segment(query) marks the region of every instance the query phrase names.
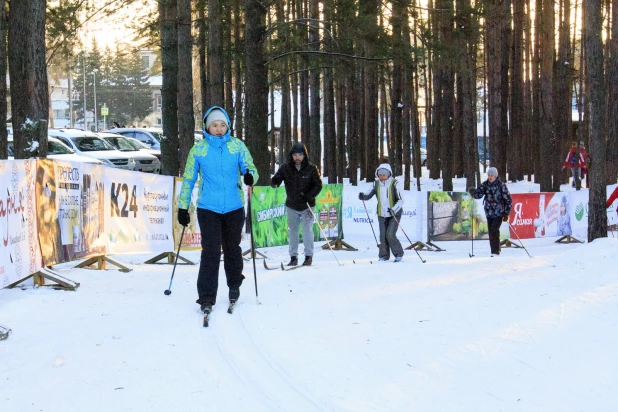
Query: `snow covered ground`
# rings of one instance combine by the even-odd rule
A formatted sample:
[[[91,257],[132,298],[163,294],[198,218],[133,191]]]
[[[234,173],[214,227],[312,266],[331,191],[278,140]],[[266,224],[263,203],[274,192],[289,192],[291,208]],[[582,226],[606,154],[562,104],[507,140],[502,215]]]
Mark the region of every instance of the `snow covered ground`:
[[[0,323],[13,329],[9,339],[0,342],[0,411],[507,411],[615,411],[618,404],[618,331],[618,281],[615,268],[618,239],[601,239],[589,244],[555,244],[552,238],[523,240],[531,259],[523,249],[505,248],[500,258],[490,258],[488,241],[475,241],[473,258],[469,242],[441,242],[444,252],[420,252],[427,263],[422,263],[414,251],[406,251],[403,263],[377,262],[377,249],[370,229],[364,238],[346,239],[358,252],[335,251],[340,267],[330,250],[315,249],[314,266],[286,272],[279,270],[267,271],[257,259],[259,299],[255,297],[252,263],[245,263],[245,279],[234,315],[226,314],[227,291],[222,267],[219,294],[209,327],[204,329],[196,300],[197,266],[177,265],[171,296],[164,296],[172,269],[171,265],[143,265],[152,255],[129,255],[117,257],[135,269],[129,273],[70,268],[76,263],[54,267],[65,276],[82,284],[75,293],[44,288],[0,290]],[[287,246],[264,249],[271,267],[288,260]],[[189,251],[181,255],[198,263],[199,251]],[[527,191],[526,183],[513,185]]]

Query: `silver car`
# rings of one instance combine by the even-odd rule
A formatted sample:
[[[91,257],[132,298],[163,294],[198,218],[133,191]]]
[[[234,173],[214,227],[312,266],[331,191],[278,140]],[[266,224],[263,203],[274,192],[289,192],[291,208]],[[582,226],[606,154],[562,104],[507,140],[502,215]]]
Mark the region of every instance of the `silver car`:
[[[132,137],[138,140],[147,145],[152,149],[161,150],[160,142],[164,138],[162,129],[158,128],[148,127],[146,128],[115,128],[108,131],[109,132],[122,135],[126,137]]]
[[[135,160],[136,166],[135,170],[143,172],[156,173],[160,173],[161,168],[159,159],[154,155],[141,151],[139,147],[128,139],[121,135],[110,133],[105,133],[101,132],[96,134],[121,152],[129,154]]]

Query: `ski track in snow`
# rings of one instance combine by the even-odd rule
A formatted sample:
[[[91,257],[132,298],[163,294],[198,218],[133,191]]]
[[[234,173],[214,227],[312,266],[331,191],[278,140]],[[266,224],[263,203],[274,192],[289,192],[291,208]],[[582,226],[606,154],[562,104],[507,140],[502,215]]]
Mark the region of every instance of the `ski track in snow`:
[[[250,392],[255,399],[260,400],[266,411],[288,411],[292,409],[307,411],[313,411],[328,410],[323,406],[319,406],[312,399],[312,395],[307,394],[288,374],[262,353],[248,331],[242,318],[241,310],[237,308],[232,315],[219,311],[213,319],[214,324],[212,330],[209,330],[221,356],[235,375],[243,384],[246,390]],[[219,319],[224,316],[230,319]],[[239,301],[238,305],[242,306]]]

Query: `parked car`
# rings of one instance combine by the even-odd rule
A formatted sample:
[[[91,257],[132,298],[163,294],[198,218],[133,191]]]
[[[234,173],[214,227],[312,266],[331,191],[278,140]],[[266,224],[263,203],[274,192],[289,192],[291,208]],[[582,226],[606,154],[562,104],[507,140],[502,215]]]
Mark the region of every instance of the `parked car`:
[[[47,157],[51,159],[82,163],[99,164],[103,164],[101,161],[94,158],[80,155],[59,140],[48,136],[48,152]],[[14,155],[13,137],[11,134],[8,138],[8,152],[11,159]]]
[[[119,151],[92,132],[84,131],[77,129],[49,129],[47,134],[58,139],[78,154],[95,158],[101,161],[105,166],[118,168],[128,170],[135,170],[136,164],[132,156]]]
[[[131,137],[124,137],[128,140],[134,144],[140,150],[157,157],[157,159],[161,160],[161,151],[156,149],[152,149],[147,145],[136,139]]]
[[[123,136],[118,134],[99,132],[97,135],[118,150],[130,155],[135,160],[136,166],[135,170],[143,172],[156,173],[160,173],[161,166],[159,159],[151,154],[141,151],[138,146]]]
[[[126,137],[132,137],[138,140],[147,145],[152,149],[161,150],[160,142],[163,138],[163,134],[162,129],[158,128],[116,128],[108,130],[108,132],[122,135]]]

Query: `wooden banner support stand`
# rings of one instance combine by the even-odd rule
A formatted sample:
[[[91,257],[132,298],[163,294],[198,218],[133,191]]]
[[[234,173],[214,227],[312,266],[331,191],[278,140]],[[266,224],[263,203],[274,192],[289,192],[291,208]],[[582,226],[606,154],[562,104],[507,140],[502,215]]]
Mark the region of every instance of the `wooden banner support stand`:
[[[164,252],[144,262],[146,264],[160,264],[159,261],[167,258],[167,264],[173,264],[176,256],[176,252]],[[178,264],[191,265],[195,265],[195,263],[185,258],[178,254],[178,260],[179,260]]]
[[[8,338],[11,331],[11,329],[5,327],[0,325],[0,341],[5,340]]]
[[[565,235],[554,242],[557,243],[584,243],[584,242],[575,238],[570,235]]]
[[[356,251],[358,250],[340,239],[336,239],[328,242],[321,247],[325,250],[331,248],[334,250]]]
[[[420,241],[416,241],[410,245],[405,248],[405,250],[410,250],[414,249],[418,251],[426,250],[427,251],[433,251],[432,247]]]
[[[519,248],[523,248],[520,245],[513,242],[510,239],[506,239],[500,242],[500,244],[501,247],[508,247]]]
[[[73,268],[84,268],[95,269],[90,266],[97,264],[96,270],[106,270],[106,263],[109,263],[118,267],[120,272],[129,272],[133,270],[116,260],[104,255],[99,256],[91,257]]]
[[[57,289],[72,291],[75,291],[80,285],[79,283],[66,278],[57,272],[52,270],[48,268],[42,267],[38,272],[34,273],[27,277],[7,286],[7,288],[13,288],[33,276],[35,285],[40,286],[48,286]],[[45,279],[54,282],[54,284],[45,284]]]
[[[252,255],[251,253],[251,249],[248,249],[242,253],[243,259],[246,260],[251,260],[253,257],[257,258],[261,258],[265,259],[268,257],[267,256],[260,252],[256,250],[254,250],[255,256]]]
[[[433,243],[429,240],[425,243],[425,244],[431,247],[430,251],[441,252],[441,251],[445,251],[445,249],[443,249]]]

